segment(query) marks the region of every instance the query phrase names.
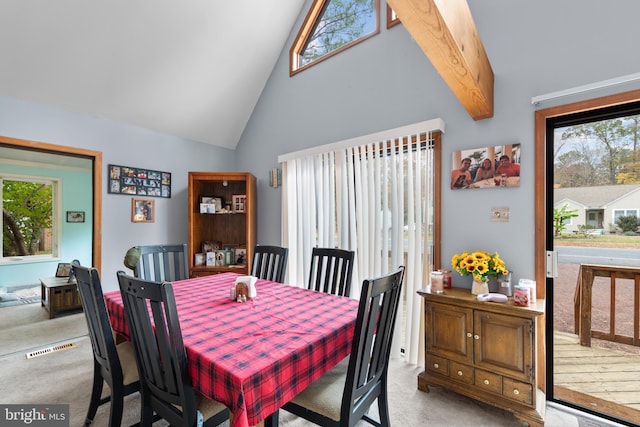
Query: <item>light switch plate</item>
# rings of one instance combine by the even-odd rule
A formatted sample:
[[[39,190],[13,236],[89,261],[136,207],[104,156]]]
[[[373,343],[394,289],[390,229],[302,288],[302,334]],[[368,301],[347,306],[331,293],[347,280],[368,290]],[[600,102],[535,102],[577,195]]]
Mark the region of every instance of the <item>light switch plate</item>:
[[[491,221],[496,222],[509,222],[510,212],[510,211],[509,207],[495,207],[491,209]]]

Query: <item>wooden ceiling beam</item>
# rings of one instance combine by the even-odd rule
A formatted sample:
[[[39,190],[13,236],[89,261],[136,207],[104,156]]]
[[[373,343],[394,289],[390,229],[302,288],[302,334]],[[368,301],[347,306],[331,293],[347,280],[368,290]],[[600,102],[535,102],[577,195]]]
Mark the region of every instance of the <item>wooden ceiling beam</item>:
[[[396,13],[402,23],[429,59],[472,118],[478,120],[493,117],[494,105],[494,75],[466,0],[386,0]]]

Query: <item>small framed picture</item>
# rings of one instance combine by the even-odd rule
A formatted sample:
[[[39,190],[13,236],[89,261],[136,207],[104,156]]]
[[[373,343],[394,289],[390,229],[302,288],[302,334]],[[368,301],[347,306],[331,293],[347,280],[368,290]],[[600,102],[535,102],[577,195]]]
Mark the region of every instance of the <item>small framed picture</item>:
[[[204,266],[206,262],[206,254],[204,253],[197,253],[195,254],[194,265],[197,266]]]
[[[232,198],[232,204],[233,212],[241,213],[246,211],[246,195],[233,195]]]
[[[206,252],[206,266],[208,267],[212,267],[216,266],[216,252]]]
[[[204,241],[202,244],[202,251],[203,253],[214,252],[217,250],[222,249],[222,242],[218,241]]]
[[[235,263],[243,265],[247,264],[246,253],[246,248],[239,248],[239,247],[235,249]]]
[[[201,203],[200,206],[200,213],[216,213],[216,208],[215,204],[211,203]]]
[[[81,223],[85,222],[85,212],[83,211],[67,211],[66,214],[66,222],[73,223]]]
[[[217,250],[215,253],[215,266],[220,267],[227,265],[226,262],[226,251],[221,249],[222,250]]]
[[[131,217],[131,222],[154,222],[155,215],[154,208],[154,200],[150,199],[146,199],[132,198]]]
[[[220,197],[214,197],[212,203],[214,204],[215,208],[215,212],[219,212],[223,207],[222,202],[222,198]]]
[[[217,213],[223,208],[222,203],[222,197],[201,197],[200,213]]]
[[[58,264],[55,277],[69,277],[71,272],[71,263],[58,263]]]

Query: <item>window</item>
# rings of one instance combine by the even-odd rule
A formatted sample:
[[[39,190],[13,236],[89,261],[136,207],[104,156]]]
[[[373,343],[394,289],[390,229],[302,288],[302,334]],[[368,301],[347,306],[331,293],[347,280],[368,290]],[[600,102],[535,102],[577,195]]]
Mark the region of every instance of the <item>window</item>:
[[[302,25],[290,51],[290,76],[309,66],[340,52],[354,45],[379,32],[379,5],[378,0],[315,0],[312,5],[306,18]]]
[[[638,209],[625,209],[627,210],[621,209],[615,209],[617,210],[613,210],[613,223],[615,224],[618,219],[619,218],[625,216],[633,216],[638,217]]]
[[[59,241],[60,237],[58,216],[56,207],[60,204],[59,180],[55,179],[14,175],[3,175],[0,179],[3,211],[2,224],[3,233],[1,262],[6,263],[29,260],[49,260],[58,256]]]
[[[290,249],[286,283],[302,285],[307,283],[312,247],[336,247],[355,251],[351,297],[358,297],[362,280],[387,274],[402,264],[406,267],[401,310],[402,325],[395,331],[399,335],[393,351],[404,349],[406,362],[419,363],[424,359],[424,348],[419,345],[423,324],[420,320],[421,302],[414,294],[421,288],[432,270],[440,268],[440,221],[441,131],[443,124],[438,120],[391,130],[346,141],[342,144],[331,144],[331,148],[318,147],[309,151],[280,156],[278,160],[283,163],[282,244]]]

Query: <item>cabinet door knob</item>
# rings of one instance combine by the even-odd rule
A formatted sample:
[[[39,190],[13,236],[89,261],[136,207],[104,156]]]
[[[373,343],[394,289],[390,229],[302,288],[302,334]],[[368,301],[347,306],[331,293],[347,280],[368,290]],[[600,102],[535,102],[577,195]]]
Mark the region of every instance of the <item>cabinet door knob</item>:
[[[472,337],[472,333],[468,332],[467,335],[467,337],[470,337],[468,338]]]
[[[479,340],[480,336],[479,338],[479,335],[475,334],[477,335],[474,335],[474,339]]]
[[[520,395],[518,394],[520,393],[518,389],[514,389],[513,393],[516,395]]]
[[[490,380],[486,379],[482,382],[486,385],[489,385],[489,381]]]
[[[434,363],[434,368],[438,369],[439,368],[439,364],[438,363]]]
[[[457,370],[457,375],[459,376],[463,376],[463,372],[459,370],[458,372]]]

